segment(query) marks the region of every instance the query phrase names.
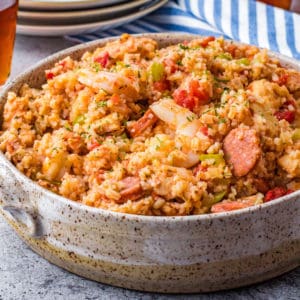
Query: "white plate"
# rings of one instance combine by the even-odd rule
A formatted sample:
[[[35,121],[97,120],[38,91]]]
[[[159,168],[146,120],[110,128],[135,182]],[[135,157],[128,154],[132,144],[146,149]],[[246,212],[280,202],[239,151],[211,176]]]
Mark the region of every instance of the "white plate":
[[[138,0],[134,1],[130,1],[130,2],[110,7],[97,8],[85,10],[73,11],[51,11],[28,11],[18,10],[18,16],[19,20],[27,23],[32,22],[32,23],[36,22],[43,23],[47,23],[55,21],[56,23],[65,24],[72,22],[72,24],[81,23],[85,21],[97,21],[94,19],[103,20],[108,19],[114,16],[119,16],[131,10],[139,8],[153,0]]]
[[[88,33],[94,32],[98,30],[104,30],[113,28],[132,21],[142,17],[152,12],[165,4],[169,0],[158,0],[152,5],[143,10],[121,17],[109,20],[96,22],[79,24],[71,25],[56,25],[58,26],[52,25],[47,26],[37,25],[32,25],[24,23],[18,23],[17,28],[17,33],[22,34],[34,36],[51,36],[72,35]]]
[[[38,10],[57,10],[80,9],[85,8],[100,7],[114,5],[123,2],[127,1],[127,2],[131,0],[19,0],[19,8],[23,9]]]

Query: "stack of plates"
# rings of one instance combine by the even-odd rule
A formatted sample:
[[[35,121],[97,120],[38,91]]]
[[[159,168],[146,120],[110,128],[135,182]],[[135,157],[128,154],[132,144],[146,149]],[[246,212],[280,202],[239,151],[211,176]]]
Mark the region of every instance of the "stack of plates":
[[[72,34],[77,34],[90,33],[99,30],[104,30],[113,28],[132,21],[152,12],[165,4],[169,0],[19,0],[19,6],[17,32],[21,34],[33,35],[54,36]]]

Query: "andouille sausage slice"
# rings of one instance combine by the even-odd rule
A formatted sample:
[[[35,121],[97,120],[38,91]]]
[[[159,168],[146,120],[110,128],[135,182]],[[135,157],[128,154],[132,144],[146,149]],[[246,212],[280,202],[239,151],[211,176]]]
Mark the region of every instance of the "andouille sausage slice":
[[[149,109],[145,112],[145,113],[140,119],[136,121],[129,127],[127,127],[127,129],[129,132],[131,137],[135,137],[141,135],[146,129],[154,124],[158,119],[153,112]]]
[[[257,204],[257,196],[255,195],[253,196],[245,197],[245,198],[235,201],[225,200],[219,203],[215,204],[211,207],[211,212],[214,213],[224,212],[231,211],[235,210],[249,207],[254,205]]]
[[[131,176],[133,177],[127,177],[122,180],[124,187],[120,192],[121,198],[116,202],[119,203],[123,203],[130,199],[130,200],[134,201],[142,197],[142,187],[141,187],[139,178],[137,177]]]
[[[261,155],[261,150],[258,137],[255,130],[245,127],[239,127],[230,131],[223,141],[223,150],[225,154],[225,158],[227,163],[232,167],[233,174],[238,177],[244,176],[250,171],[252,170]]]

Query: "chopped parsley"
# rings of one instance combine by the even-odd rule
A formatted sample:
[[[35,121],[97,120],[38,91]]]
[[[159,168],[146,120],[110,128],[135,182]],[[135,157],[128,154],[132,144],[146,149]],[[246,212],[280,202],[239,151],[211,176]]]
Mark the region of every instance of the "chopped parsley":
[[[128,137],[126,133],[123,133],[121,136],[122,139],[128,139]]]
[[[191,115],[192,116],[187,116],[186,119],[190,122],[192,122],[195,118],[195,117]]]
[[[183,50],[188,50],[189,48],[189,47],[182,44],[179,44],[179,48]]]
[[[97,101],[97,106],[98,108],[103,107],[107,107],[107,101],[99,101],[98,103]]]
[[[158,150],[162,147],[160,146],[163,146],[163,142],[160,138],[156,136],[157,142],[158,140],[159,145],[156,145],[155,149]]]
[[[128,120],[125,119],[121,121],[121,122],[123,126],[127,126],[127,124]]]
[[[92,69],[96,72],[99,72],[101,68],[100,64],[96,62],[95,62],[92,67],[94,68]]]
[[[72,129],[70,125],[70,123],[69,125],[68,123],[64,125],[65,129],[69,131],[72,131]]]
[[[250,65],[250,60],[247,58],[243,58],[236,60],[237,65],[238,64],[247,66]]]

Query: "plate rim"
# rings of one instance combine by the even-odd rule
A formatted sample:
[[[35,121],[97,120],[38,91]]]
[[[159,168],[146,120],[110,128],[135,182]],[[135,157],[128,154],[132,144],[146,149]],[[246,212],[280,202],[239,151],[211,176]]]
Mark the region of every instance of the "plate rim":
[[[96,17],[108,13],[110,14],[117,13],[131,9],[138,8],[154,0],[135,0],[118,5],[110,7],[90,8],[91,9],[79,10],[57,11],[37,11],[21,10],[19,9],[18,13],[18,17],[26,19],[31,19],[34,21],[50,21],[54,18],[58,18],[70,20],[73,18],[84,17]]]
[[[101,0],[102,4],[97,0],[72,0],[68,1],[52,0],[51,1],[47,0],[19,0],[19,10],[20,8],[27,9],[32,9],[38,12],[41,8],[42,9],[50,11],[61,11],[67,9],[77,9],[97,7],[103,7],[107,6],[116,5],[120,3],[127,1],[125,0]],[[130,0],[133,1],[135,0]]]
[[[113,19],[95,22],[84,23],[80,24],[57,25],[35,25],[17,24],[17,33],[20,34],[28,35],[51,36],[73,35],[82,34],[86,34],[91,33],[97,31],[97,27],[98,28],[111,25],[116,27],[144,16],[154,11],[164,5],[169,1],[167,0],[156,0],[151,6],[147,7],[147,9]],[[62,31],[69,31],[69,33],[62,33]],[[81,33],[74,33],[77,31],[81,31]],[[30,33],[27,31],[31,31]]]

